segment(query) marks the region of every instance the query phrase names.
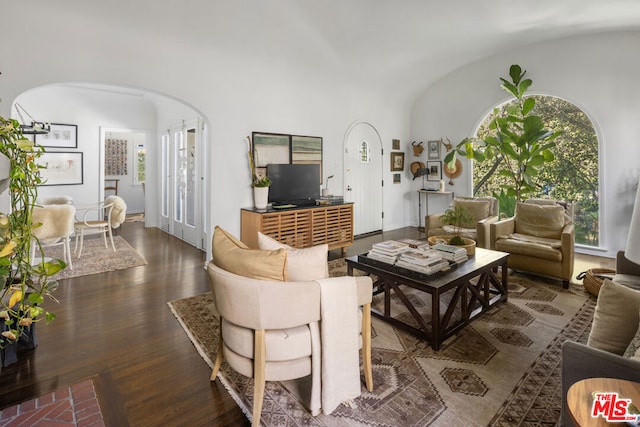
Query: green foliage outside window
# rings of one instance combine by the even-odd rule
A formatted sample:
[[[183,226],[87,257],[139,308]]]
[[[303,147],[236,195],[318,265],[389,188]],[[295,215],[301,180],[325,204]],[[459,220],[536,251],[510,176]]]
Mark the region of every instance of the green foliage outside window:
[[[532,112],[540,117],[549,129],[562,132],[554,141],[556,145],[554,149],[555,160],[544,164],[535,178],[535,189],[527,197],[546,197],[574,202],[576,243],[594,246],[599,245],[599,199],[598,195],[599,183],[598,142],[594,127],[585,113],[576,106],[562,99],[550,96],[534,95],[535,106]],[[493,164],[489,162],[474,162],[474,195],[500,195],[503,178],[491,171]],[[484,139],[490,132],[489,125],[494,117],[493,113],[486,117],[477,132],[477,138]],[[507,110],[514,100],[499,107],[500,114]]]

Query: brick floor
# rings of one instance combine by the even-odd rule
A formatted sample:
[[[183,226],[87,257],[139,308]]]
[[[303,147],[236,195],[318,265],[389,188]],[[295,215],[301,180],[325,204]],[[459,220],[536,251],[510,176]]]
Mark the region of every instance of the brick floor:
[[[96,427],[105,426],[92,379],[86,380],[32,400],[0,411],[0,425],[4,427],[25,426],[33,427],[70,426]]]

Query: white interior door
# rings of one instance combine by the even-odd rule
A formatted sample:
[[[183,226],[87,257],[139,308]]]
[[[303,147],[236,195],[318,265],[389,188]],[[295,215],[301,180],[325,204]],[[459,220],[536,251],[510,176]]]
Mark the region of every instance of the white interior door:
[[[161,228],[173,235],[197,247],[202,247],[202,239],[203,215],[201,202],[203,198],[198,196],[202,192],[200,175],[202,148],[202,126],[199,120],[193,120],[171,128],[161,135],[161,173],[162,177],[161,192]]]
[[[347,133],[345,144],[345,165],[344,178],[345,188],[344,195],[345,201],[354,203],[354,235],[360,235],[382,231],[383,210],[382,189],[382,142],[376,129],[368,123],[359,122],[351,126]]]

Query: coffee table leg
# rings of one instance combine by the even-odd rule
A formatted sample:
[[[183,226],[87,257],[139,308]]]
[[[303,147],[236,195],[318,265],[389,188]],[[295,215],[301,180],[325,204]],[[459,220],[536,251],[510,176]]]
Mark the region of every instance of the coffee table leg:
[[[432,293],[432,323],[431,327],[432,341],[431,345],[434,350],[437,351],[440,349],[440,304],[439,293],[437,290]]]

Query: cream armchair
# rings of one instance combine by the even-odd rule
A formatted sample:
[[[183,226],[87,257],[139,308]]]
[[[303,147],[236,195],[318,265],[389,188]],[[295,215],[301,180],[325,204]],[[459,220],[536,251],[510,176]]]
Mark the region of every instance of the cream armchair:
[[[317,281],[301,282],[275,282],[244,277],[225,271],[211,262],[207,266],[216,310],[220,320],[220,336],[218,350],[210,380],[215,380],[223,359],[238,373],[254,379],[253,425],[259,425],[266,381],[279,381],[300,378],[311,375],[311,400],[308,407],[313,415],[317,415],[321,408],[321,353],[320,324],[321,320],[320,297],[320,287]],[[370,302],[372,297],[372,283],[369,277],[354,277],[358,286],[358,303],[363,305],[361,329],[362,333],[360,340],[363,350],[363,363],[367,389],[372,390]]]
[[[222,229],[216,226],[213,237],[213,260],[208,265],[208,275],[214,301],[214,313],[220,319],[219,345],[210,381],[215,381],[223,359],[238,373],[254,379],[253,425],[259,425],[266,381],[281,381],[311,376],[310,411],[315,417],[319,412],[330,413],[341,401],[359,396],[361,388],[358,353],[361,348],[366,388],[371,391],[373,387],[371,359],[371,328],[370,307],[372,299],[372,280],[368,277],[345,277],[327,278],[327,247],[266,250],[251,249]]]
[[[575,233],[573,221],[573,205],[546,199],[531,199],[517,204],[514,217],[499,221],[490,225],[490,249],[506,252],[510,254],[507,264],[509,268],[555,277],[561,279],[566,290],[569,286],[569,282],[573,274],[574,258]]]
[[[34,206],[32,214],[32,222],[39,225],[33,228],[33,235],[37,240],[32,241],[31,246],[31,258],[32,262],[36,262],[36,249],[42,251],[44,257],[44,249],[48,247],[59,246],[63,246],[63,255],[65,263],[73,270],[70,248],[70,237],[74,231],[74,218],[76,211],[72,204],[60,205]]]
[[[471,214],[474,219],[473,224],[469,224],[461,230],[461,236],[476,241],[478,247],[489,248],[489,228],[490,224],[498,220],[498,215],[499,207],[497,199],[493,197],[456,197],[453,201],[452,207],[461,206],[465,207]],[[439,235],[450,236],[454,234],[454,227],[442,224],[441,219],[443,213],[426,215],[425,222],[425,233],[427,237]]]

